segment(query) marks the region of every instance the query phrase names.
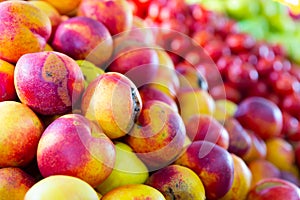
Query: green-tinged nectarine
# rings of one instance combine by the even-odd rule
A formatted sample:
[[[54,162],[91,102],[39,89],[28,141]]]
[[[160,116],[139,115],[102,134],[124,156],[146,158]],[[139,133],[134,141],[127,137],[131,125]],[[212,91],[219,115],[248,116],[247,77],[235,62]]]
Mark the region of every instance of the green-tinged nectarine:
[[[127,185],[115,188],[108,193],[103,196],[101,200],[130,200],[134,199],[139,200],[165,200],[164,196],[156,189],[147,185],[141,184],[130,184],[132,185]]]
[[[61,175],[55,175],[43,179],[38,182],[31,187],[27,192],[25,196],[24,200],[66,200],[76,199],[93,200],[99,200],[98,196],[96,192],[89,184],[78,178],[69,176]]]

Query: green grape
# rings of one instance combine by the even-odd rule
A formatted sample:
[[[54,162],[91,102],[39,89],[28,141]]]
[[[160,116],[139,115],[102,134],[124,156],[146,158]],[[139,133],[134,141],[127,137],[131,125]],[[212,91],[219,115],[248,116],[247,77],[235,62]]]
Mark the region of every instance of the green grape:
[[[230,16],[237,19],[243,19],[258,15],[260,11],[260,4],[258,1],[248,0],[227,0],[226,3],[226,9],[229,15]]]
[[[257,39],[261,39],[265,38],[269,31],[269,26],[268,22],[264,17],[260,16],[257,17],[248,19],[240,21],[237,24],[240,31],[249,33],[255,37]]]

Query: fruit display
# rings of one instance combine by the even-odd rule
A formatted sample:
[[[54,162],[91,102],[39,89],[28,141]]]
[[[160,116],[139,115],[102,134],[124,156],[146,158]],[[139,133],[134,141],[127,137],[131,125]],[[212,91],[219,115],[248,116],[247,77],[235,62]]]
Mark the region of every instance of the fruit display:
[[[0,200],[68,200],[72,199],[101,200],[254,200],[272,199],[277,200],[300,200],[300,67],[282,45],[263,40],[240,29],[246,15],[254,17],[261,4],[239,4],[232,0],[225,2],[236,6],[223,8],[225,1],[219,4],[215,1],[197,2],[178,0],[86,0],[61,1],[53,0],[0,1],[0,186]],[[204,7],[208,4],[212,7],[232,13],[228,16]],[[243,21],[234,21],[230,16]],[[274,24],[283,32],[287,31]]]

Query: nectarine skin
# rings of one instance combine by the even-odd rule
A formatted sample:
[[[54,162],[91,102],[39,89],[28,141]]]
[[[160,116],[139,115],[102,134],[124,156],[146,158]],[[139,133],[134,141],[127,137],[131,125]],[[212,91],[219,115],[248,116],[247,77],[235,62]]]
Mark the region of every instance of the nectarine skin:
[[[97,65],[101,66],[109,59],[112,54],[113,50],[113,42],[110,34],[106,27],[102,23],[90,18],[86,17],[74,17],[65,21],[59,25],[55,33],[52,45],[54,49],[58,51],[66,54],[76,60],[86,59]]]
[[[8,168],[1,168],[0,171],[0,198],[1,200],[16,199],[24,199],[26,193],[35,183],[35,182],[34,178],[29,175],[19,168],[10,167]]]
[[[258,159],[249,163],[248,166],[252,173],[252,180],[251,185],[254,186],[258,182],[264,179],[269,178],[280,178],[280,171],[278,168],[268,161],[263,159]]]
[[[83,114],[89,119],[97,122],[107,136],[113,139],[121,137],[127,134],[133,126],[136,119],[142,108],[142,103],[141,98],[137,89],[133,82],[125,76],[119,73],[115,72],[109,72],[99,76],[91,82],[83,94],[81,108]]]
[[[2,101],[15,100],[17,96],[16,93],[14,85],[14,69],[15,67],[11,64],[5,61],[0,59],[0,102]]]
[[[231,154],[234,164],[234,178],[232,186],[225,196],[220,199],[223,200],[239,200],[246,199],[248,193],[250,189],[252,177],[251,171],[250,170],[242,159],[234,154]]]
[[[176,160],[175,164],[183,165],[193,170],[200,178],[204,185],[206,195],[208,199],[218,199],[224,196],[228,192],[231,187],[233,182],[234,172],[234,167],[233,160],[231,156],[225,149],[220,147],[217,145],[207,141],[195,141],[187,147],[186,151]]]
[[[52,41],[54,34],[58,26],[62,21],[62,18],[60,14],[57,10],[57,9],[47,2],[45,1],[29,1],[27,2],[35,6],[41,10],[48,16],[51,23],[52,28],[51,31],[51,35],[48,41]]]
[[[60,14],[68,14],[77,8],[81,1],[82,0],[66,0],[62,1],[58,0],[44,0],[47,2],[57,9],[58,10]]]
[[[189,118],[196,114],[200,114],[213,115],[213,114],[215,110],[215,103],[212,97],[207,91],[199,89],[194,89],[189,88],[185,89],[182,89],[178,91],[177,95],[178,103],[178,107],[180,111],[181,116],[186,124],[188,120],[189,120]]]
[[[119,72],[125,75],[133,81],[137,87],[143,86],[143,85],[153,81],[154,78],[157,71],[159,62],[157,52],[147,46],[138,43],[137,45],[128,41],[128,43],[123,42],[122,44],[116,46],[114,54],[112,58],[112,63],[108,66],[107,71]]]
[[[293,183],[276,178],[266,178],[259,182],[252,188],[248,194],[247,200],[266,200],[264,199],[281,200],[285,199],[292,200],[299,200],[300,198],[300,188],[293,184]]]
[[[153,30],[150,27],[149,29],[149,25],[142,19],[136,16],[133,16],[133,21],[132,26],[129,32],[125,34],[125,38],[124,39],[136,40],[136,41],[151,45],[155,44],[155,38]]]
[[[78,9],[78,16],[84,16],[92,18],[97,20],[101,22],[107,27],[111,34],[112,35],[118,34],[122,32],[130,30],[131,26],[132,26],[133,16],[129,3],[125,0],[85,0],[83,1],[82,1]]]
[[[180,87],[181,89],[186,88],[190,88],[207,90],[208,89],[208,85],[205,79],[200,72],[191,66],[185,63],[180,63],[175,67],[178,74],[179,79],[180,83]]]
[[[251,131],[247,130],[248,134],[250,137],[251,141],[251,145],[249,150],[242,156],[243,160],[247,162],[248,163],[254,160],[259,159],[264,159],[266,156],[267,151],[266,144],[260,137]]]
[[[48,126],[44,132],[38,144],[37,157],[38,166],[41,173],[45,178],[52,175],[68,175],[80,178],[88,183],[92,186],[95,187],[102,183],[110,174],[114,165],[115,159],[115,151],[113,143],[110,140],[102,131],[98,126],[81,115],[77,114],[67,114],[57,119]]]
[[[171,58],[167,52],[160,47],[159,46],[156,50],[157,56],[158,54],[159,65],[156,73],[150,85],[150,87],[152,87],[161,91],[169,96],[174,99],[176,98],[176,94],[178,91],[180,86],[180,82],[175,69],[174,64]]]
[[[24,200],[42,200],[40,199],[47,200],[68,200],[75,199],[94,200],[98,200],[98,196],[96,192],[89,184],[82,180],[78,178],[70,176],[62,175],[54,175],[43,179],[38,182],[31,187],[26,194]]]
[[[64,114],[72,110],[72,106],[79,100],[84,89],[84,77],[77,63],[70,57],[58,52],[48,51],[50,52],[42,52],[27,54],[21,57],[16,64],[14,78],[17,94],[22,103],[26,104],[36,112],[45,115],[49,115]]]
[[[282,138],[273,138],[266,141],[267,152],[266,156],[266,160],[267,160],[274,164],[278,169],[283,170],[290,171],[291,167],[295,162],[295,152],[293,146],[287,141]]]
[[[240,103],[234,116],[243,126],[245,128],[252,130],[263,139],[267,139],[278,136],[280,135],[283,125],[283,119],[282,114],[280,110],[277,105],[272,102],[271,101],[261,97],[249,97]]]
[[[39,52],[43,50],[49,37],[51,33],[51,23],[47,15],[40,10],[36,7],[24,1],[6,1],[0,3],[0,21],[5,23],[0,23],[0,59],[2,59],[12,63],[16,63],[21,56],[27,53]]]
[[[295,160],[298,167],[300,168],[300,142],[297,146],[296,144],[295,151]]]
[[[142,184],[131,184],[129,185],[121,186],[114,189],[104,195],[101,199],[102,200],[121,200],[125,199],[142,200],[165,200],[164,196],[156,189],[150,186]]]
[[[126,142],[130,145],[140,158],[144,161],[147,166],[149,170],[156,170],[169,164],[173,162],[176,158],[183,150],[184,140],[186,135],[186,131],[182,120],[180,116],[173,108],[166,104],[160,101],[153,100],[145,103],[136,123],[128,134],[126,138]]]
[[[203,140],[211,142],[216,144],[224,148],[224,149],[228,149],[229,143],[229,135],[226,129],[216,120],[212,117],[211,116],[202,114],[203,115],[196,115],[198,114],[191,116],[186,124],[185,123],[187,134],[192,141],[196,141]]]
[[[151,101],[152,100],[156,100],[161,101],[168,104],[169,105],[174,109],[174,111],[178,112],[178,108],[176,102],[171,97],[159,90],[155,88],[151,87],[148,86],[150,85],[146,85],[143,87],[139,88],[139,92],[141,96],[143,102]]]
[[[178,199],[182,199],[205,200],[205,192],[204,187],[200,179],[195,172],[186,167],[178,165],[170,165],[161,169],[151,175],[145,183],[159,190],[164,195],[167,200]]]
[[[151,46],[152,44],[152,47],[155,43],[155,34],[152,28],[150,28],[147,22],[140,18],[136,16],[133,16],[133,18],[132,27],[127,31],[121,34],[116,35],[113,37],[114,41],[114,45],[117,46],[120,44],[128,42],[139,43]]]
[[[41,122],[37,116],[30,108],[25,105],[18,102],[10,101],[4,101],[0,103],[0,111],[1,109],[0,118],[1,123],[0,134],[0,167],[10,167],[14,166],[19,167],[27,165],[31,161],[32,161],[36,153],[38,143],[44,129]]]
[[[251,138],[247,132],[237,120],[231,117],[227,119],[226,118],[224,125],[225,129],[228,131],[229,137],[229,146],[228,150],[229,152],[241,157],[245,155],[250,149],[251,145]]]

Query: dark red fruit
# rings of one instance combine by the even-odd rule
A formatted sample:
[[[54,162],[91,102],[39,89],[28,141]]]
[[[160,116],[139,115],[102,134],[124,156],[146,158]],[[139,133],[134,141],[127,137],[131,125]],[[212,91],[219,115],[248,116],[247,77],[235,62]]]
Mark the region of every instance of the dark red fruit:
[[[249,34],[243,33],[237,33],[235,34],[231,34],[227,36],[226,41],[227,45],[228,45],[232,52],[236,53],[240,53],[240,52],[248,50],[254,47],[255,43],[255,39],[251,36]]]

